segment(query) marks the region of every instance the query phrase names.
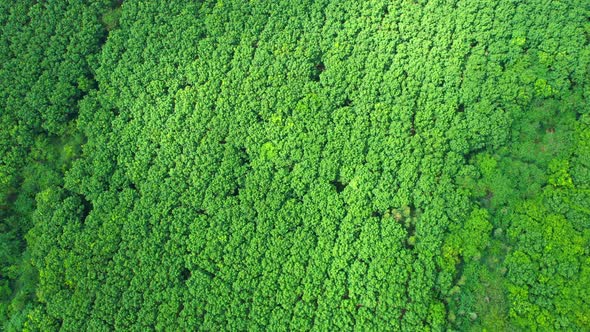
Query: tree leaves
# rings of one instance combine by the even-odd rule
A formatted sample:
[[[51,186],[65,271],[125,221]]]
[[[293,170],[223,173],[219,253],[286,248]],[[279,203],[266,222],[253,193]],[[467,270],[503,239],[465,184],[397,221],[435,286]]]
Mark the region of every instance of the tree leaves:
[[[391,5],[379,0],[359,3],[321,0],[295,3],[266,1],[173,3],[163,1],[54,4],[21,3],[3,7],[0,69],[1,117],[0,149],[2,240],[9,253],[21,251],[20,241],[30,226],[17,226],[19,216],[34,215],[27,241],[31,258],[11,259],[1,268],[0,285],[11,286],[19,278],[36,288],[34,297],[14,296],[12,308],[0,307],[14,329],[65,330],[162,330],[363,329],[375,330],[510,329],[514,328],[577,329],[588,327],[586,310],[588,199],[587,117],[583,115],[587,86],[585,14],[581,0],[556,3],[510,3],[402,1]],[[37,268],[39,283],[28,279]]]

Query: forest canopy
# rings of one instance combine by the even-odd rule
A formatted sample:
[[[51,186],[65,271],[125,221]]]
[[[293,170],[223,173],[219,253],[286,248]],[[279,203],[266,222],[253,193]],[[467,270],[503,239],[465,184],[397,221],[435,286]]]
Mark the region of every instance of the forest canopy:
[[[529,1],[440,0],[294,1],[240,0],[166,1],[71,1],[0,0],[0,323],[4,331],[220,330],[505,331],[533,330],[590,331],[590,2],[585,0]]]

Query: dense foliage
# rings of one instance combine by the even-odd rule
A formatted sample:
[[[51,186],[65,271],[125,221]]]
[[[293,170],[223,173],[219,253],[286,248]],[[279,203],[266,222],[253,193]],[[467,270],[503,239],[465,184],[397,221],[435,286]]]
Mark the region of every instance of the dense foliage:
[[[36,330],[95,331],[126,330],[532,330],[590,330],[590,3],[584,0],[544,1],[419,0],[313,1],[8,1],[0,0],[0,219],[0,313],[4,331]]]

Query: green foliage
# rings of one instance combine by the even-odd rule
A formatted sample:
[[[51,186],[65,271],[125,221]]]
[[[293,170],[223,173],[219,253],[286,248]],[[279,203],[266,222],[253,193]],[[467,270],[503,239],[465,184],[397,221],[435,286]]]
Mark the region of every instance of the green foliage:
[[[110,31],[118,27],[119,26],[119,22],[122,11],[121,7],[117,7],[119,8],[112,9],[103,14],[102,19],[102,21],[108,31]]]
[[[507,236],[515,249],[506,257],[505,265],[508,270],[507,276],[509,283],[507,288],[512,305],[509,313],[515,324],[525,328],[537,327],[546,329],[567,330],[589,329],[590,325],[588,307],[586,303],[589,297],[590,281],[588,277],[589,264],[587,247],[590,242],[590,235],[587,221],[590,216],[590,210],[581,207],[590,205],[590,197],[586,194],[589,188],[586,180],[588,165],[583,162],[587,157],[588,150],[578,148],[568,160],[556,159],[550,162],[548,172],[548,184],[537,198],[516,204]],[[583,139],[589,130],[586,126],[580,125],[576,134],[577,139]],[[576,146],[586,144],[581,140],[576,142]],[[586,116],[582,116],[581,125],[585,122]],[[570,175],[573,170],[577,176]]]
[[[588,330],[590,270],[590,119],[587,112],[590,60],[588,6],[583,0],[510,2],[460,1],[186,1],[96,1],[40,2],[32,1],[0,1],[0,265],[0,318],[6,331],[219,330],[399,330],[407,331]]]
[[[46,188],[63,185],[64,172],[75,158],[79,156],[80,135],[76,131],[74,120],[77,112],[77,101],[95,86],[92,76],[90,56],[99,50],[103,32],[96,15],[104,10],[106,3],[85,4],[80,2],[47,4],[34,1],[20,1],[16,3],[4,1],[2,5],[0,48],[0,125],[0,224],[0,313],[1,329],[8,331],[22,331],[35,299],[37,269],[32,266],[25,236],[29,229],[35,225],[31,218],[36,208],[35,195]],[[68,151],[59,152],[64,146]]]

